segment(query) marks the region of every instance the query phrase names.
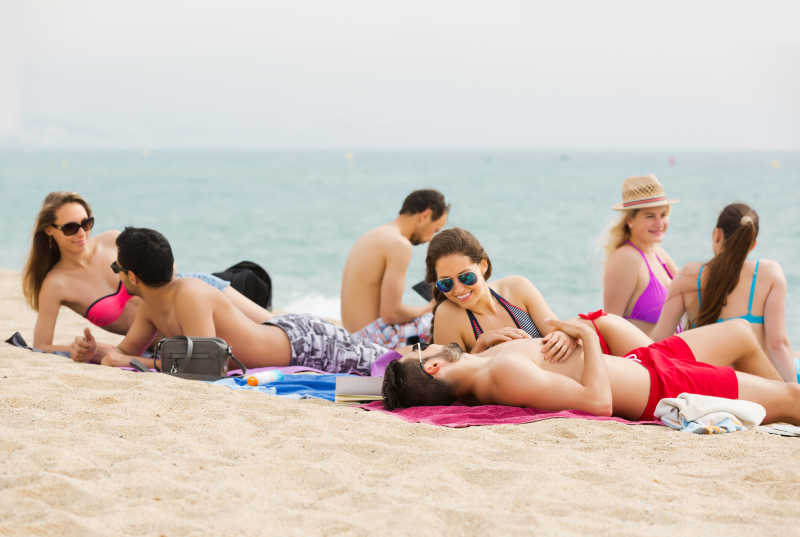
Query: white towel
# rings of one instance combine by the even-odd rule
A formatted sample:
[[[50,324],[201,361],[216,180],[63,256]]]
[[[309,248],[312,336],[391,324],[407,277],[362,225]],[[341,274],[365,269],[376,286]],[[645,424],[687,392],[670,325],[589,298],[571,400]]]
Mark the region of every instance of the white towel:
[[[763,406],[755,402],[694,394],[682,393],[678,397],[661,399],[654,412],[655,417],[672,427],[693,432],[728,432],[732,430],[748,429],[758,425],[763,421],[766,411]],[[724,430],[707,430],[720,427]]]

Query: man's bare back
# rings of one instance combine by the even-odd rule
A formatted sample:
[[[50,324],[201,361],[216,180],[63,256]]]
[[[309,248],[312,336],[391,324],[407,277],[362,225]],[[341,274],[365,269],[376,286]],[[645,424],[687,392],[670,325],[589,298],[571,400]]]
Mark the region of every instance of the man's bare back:
[[[397,227],[390,223],[370,230],[359,239],[352,248],[346,262],[342,279],[341,296],[341,314],[343,327],[354,333],[381,316],[382,283],[385,277],[399,279],[405,283],[405,267],[400,273],[400,268],[403,264],[407,267],[412,255],[412,246],[410,241],[402,235]],[[392,262],[397,265],[387,275],[387,268],[391,267]]]

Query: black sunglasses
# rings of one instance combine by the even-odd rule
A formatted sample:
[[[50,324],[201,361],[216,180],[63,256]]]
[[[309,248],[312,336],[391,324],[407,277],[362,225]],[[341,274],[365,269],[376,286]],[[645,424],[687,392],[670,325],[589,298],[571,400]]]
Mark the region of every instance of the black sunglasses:
[[[116,275],[120,272],[128,273],[128,269],[123,268],[116,260],[112,262],[110,266],[112,270]]]
[[[459,274],[457,277],[460,282],[465,285],[470,286],[474,285],[477,281],[477,276],[474,272],[470,271]],[[435,282],[436,287],[443,293],[446,293],[452,290],[454,283],[453,278],[444,278]]]
[[[82,228],[85,232],[89,232],[93,228],[94,222],[94,217],[90,217],[83,219],[80,223],[76,222],[71,222],[61,225],[52,224],[53,227],[61,231],[66,236],[70,236],[74,235]]]

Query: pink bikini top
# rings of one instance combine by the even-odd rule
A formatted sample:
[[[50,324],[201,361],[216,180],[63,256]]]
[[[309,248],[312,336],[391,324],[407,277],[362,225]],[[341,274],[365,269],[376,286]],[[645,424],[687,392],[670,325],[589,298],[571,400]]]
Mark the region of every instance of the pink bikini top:
[[[644,260],[649,272],[649,281],[647,286],[637,300],[628,319],[638,320],[654,324],[658,322],[659,317],[667,296],[667,290],[656,277],[651,268],[644,253],[631,242],[626,242],[634,247],[640,254]],[[655,254],[671,281],[673,277],[665,263]]]
[[[102,327],[110,324],[117,320],[123,313],[126,303],[132,297],[120,281],[117,291],[113,293],[102,297],[94,301],[87,309],[85,314],[85,318],[95,325]]]

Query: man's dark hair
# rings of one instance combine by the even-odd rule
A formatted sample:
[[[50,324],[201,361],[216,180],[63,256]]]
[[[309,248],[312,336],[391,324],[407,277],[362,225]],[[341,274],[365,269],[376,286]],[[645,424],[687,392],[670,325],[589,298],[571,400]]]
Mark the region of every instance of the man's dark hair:
[[[431,209],[432,213],[432,220],[438,220],[444,213],[449,212],[450,206],[446,202],[443,194],[436,190],[430,189],[423,189],[414,191],[406,197],[398,214],[407,214],[412,215],[421,213],[427,209]]]
[[[173,270],[174,260],[172,251],[168,241],[162,234],[155,230],[144,228],[126,227],[116,240],[118,249],[117,260],[124,270],[134,272],[139,279],[145,284],[152,287],[160,287],[170,282],[173,278]]]
[[[426,406],[449,405],[456,401],[455,393],[451,386],[444,382],[427,375],[419,366],[419,362],[413,360],[403,361],[398,360],[389,363],[385,371],[382,389],[384,407],[389,410],[414,406]]]

